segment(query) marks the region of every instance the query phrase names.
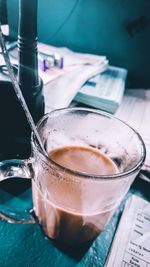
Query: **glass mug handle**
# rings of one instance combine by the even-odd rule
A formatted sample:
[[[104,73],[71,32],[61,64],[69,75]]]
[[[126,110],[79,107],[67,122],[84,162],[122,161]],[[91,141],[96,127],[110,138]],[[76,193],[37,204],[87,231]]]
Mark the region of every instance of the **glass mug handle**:
[[[0,182],[1,182],[7,179],[19,178],[24,179],[32,179],[32,172],[33,174],[32,165],[32,160],[31,158],[29,159],[22,160],[18,159],[6,160],[0,162]],[[33,211],[33,209],[30,210],[18,211],[11,210],[10,208],[6,207],[3,208],[1,204],[0,205],[0,220],[2,220],[6,221],[10,223],[25,224],[31,224],[36,223]]]

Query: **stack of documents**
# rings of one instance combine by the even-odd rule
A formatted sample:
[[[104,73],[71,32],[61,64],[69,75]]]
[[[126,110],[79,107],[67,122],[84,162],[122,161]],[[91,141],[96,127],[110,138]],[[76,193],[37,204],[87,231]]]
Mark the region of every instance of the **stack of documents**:
[[[71,73],[72,75],[74,72],[74,81],[75,83],[77,79],[79,81],[81,80],[83,86],[83,82],[84,83],[94,75],[95,75],[107,69],[108,63],[106,56],[102,56],[84,53],[81,53],[75,52],[65,47],[56,47],[48,45],[41,43],[38,44],[38,49],[39,53],[44,54],[48,56],[52,54],[61,56],[63,59],[63,68],[59,69],[60,68],[53,67],[49,69],[44,72],[39,68],[39,73],[41,77],[43,80],[44,84],[46,84],[62,76],[63,76],[64,80],[65,82],[66,80],[66,75]],[[76,72],[79,70],[80,72],[80,76],[76,76]],[[91,69],[91,73],[89,73],[88,69]],[[87,73],[86,71],[87,68]]]
[[[54,109],[68,107],[73,100],[112,113],[116,111],[121,102],[124,92],[127,73],[126,69],[108,66],[108,61],[106,56],[92,55],[94,54],[79,53],[72,51],[69,49],[64,47],[60,48],[48,45],[39,42],[38,47],[40,59],[44,54],[43,63],[45,60],[45,56],[47,59],[53,56],[57,59],[58,55],[62,58],[63,62],[63,67],[61,68],[56,67],[55,65],[44,70],[40,67],[41,65],[41,58],[39,62],[39,74],[42,79],[44,83],[44,89],[45,95],[48,95],[49,97],[45,99],[46,104],[46,108],[50,109]],[[10,55],[13,60],[18,58],[17,44],[12,43],[12,46],[9,50]]]
[[[126,77],[127,75],[127,71],[126,69],[109,66],[107,70],[94,77],[86,82],[80,89],[75,98],[75,101],[103,110],[108,112],[113,113],[116,111],[120,104],[124,93]]]
[[[134,195],[129,198],[127,202],[116,234],[109,254],[108,259],[104,267],[125,267],[129,266],[146,267],[150,266],[150,203],[143,199]]]
[[[48,98],[45,98],[46,106],[47,108],[54,109],[68,107],[80,89],[88,80],[102,72],[107,69],[108,65],[108,61],[105,56],[101,56],[81,53],[74,52],[66,48],[58,48],[50,46],[43,44],[39,44],[39,51],[42,53],[46,53],[47,55],[51,53],[55,54],[59,54],[63,59],[64,63],[62,69],[56,68],[51,68],[44,72],[40,72],[40,75],[44,82],[45,86],[45,94],[48,95]]]

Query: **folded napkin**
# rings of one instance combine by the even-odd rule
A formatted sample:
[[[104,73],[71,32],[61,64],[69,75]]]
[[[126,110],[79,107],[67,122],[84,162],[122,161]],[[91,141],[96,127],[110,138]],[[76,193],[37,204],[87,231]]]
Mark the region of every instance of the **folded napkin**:
[[[78,53],[72,51],[66,48],[58,48],[50,46],[43,44],[39,44],[39,51],[44,53],[48,55],[49,54],[59,54],[64,60],[64,65],[63,69],[55,68],[57,67],[51,68],[45,72],[40,71],[40,75],[44,82],[45,86],[45,101],[46,107],[53,109],[67,107],[71,102],[83,84],[88,80],[94,76],[100,73],[106,69],[108,65],[108,61],[105,56],[100,56],[88,54]]]

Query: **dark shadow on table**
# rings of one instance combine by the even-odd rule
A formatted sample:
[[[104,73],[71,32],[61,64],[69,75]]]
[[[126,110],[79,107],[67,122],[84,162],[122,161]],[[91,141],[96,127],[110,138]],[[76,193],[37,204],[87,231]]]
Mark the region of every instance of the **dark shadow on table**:
[[[87,252],[92,245],[94,241],[94,240],[81,244],[71,245],[69,243],[69,245],[62,243],[61,243],[57,241],[51,240],[52,245],[53,245],[62,252],[68,256],[72,258],[77,261],[80,261],[82,258]]]

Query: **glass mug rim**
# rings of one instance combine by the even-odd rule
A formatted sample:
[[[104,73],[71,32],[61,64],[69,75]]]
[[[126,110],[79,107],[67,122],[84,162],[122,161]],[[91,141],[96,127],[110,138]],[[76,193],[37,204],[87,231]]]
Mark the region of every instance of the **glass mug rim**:
[[[31,140],[32,146],[35,148],[40,156],[40,159],[50,167],[52,168],[52,165],[58,169],[62,171],[64,171],[79,178],[83,178],[93,180],[106,180],[104,181],[124,178],[140,170],[144,163],[146,156],[146,149],[145,144],[140,134],[132,127],[122,120],[118,118],[113,115],[103,111],[90,108],[74,107],[70,107],[68,108],[63,108],[54,110],[47,113],[40,119],[36,126],[37,131],[38,131],[40,126],[43,122],[45,120],[49,117],[55,113],[62,113],[71,111],[83,111],[88,112],[112,119],[116,121],[117,121],[123,125],[127,126],[137,137],[142,148],[141,155],[140,159],[137,164],[127,171],[114,174],[110,175],[99,175],[91,174],[84,172],[76,171],[63,166],[57,163],[51,159],[45,154],[43,152],[38,144],[37,140],[32,131]]]

